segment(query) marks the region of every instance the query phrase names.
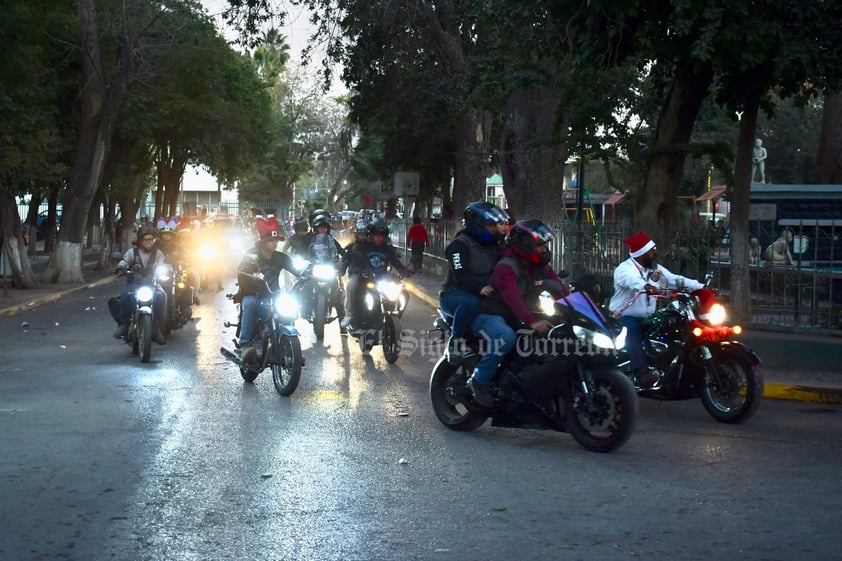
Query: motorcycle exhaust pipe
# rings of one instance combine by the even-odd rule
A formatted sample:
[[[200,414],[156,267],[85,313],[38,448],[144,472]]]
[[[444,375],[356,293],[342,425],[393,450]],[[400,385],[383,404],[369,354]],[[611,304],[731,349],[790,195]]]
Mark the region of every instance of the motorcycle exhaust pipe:
[[[242,367],[242,361],[240,357],[235,354],[235,353],[224,347],[220,347],[220,351],[223,356],[237,365]]]

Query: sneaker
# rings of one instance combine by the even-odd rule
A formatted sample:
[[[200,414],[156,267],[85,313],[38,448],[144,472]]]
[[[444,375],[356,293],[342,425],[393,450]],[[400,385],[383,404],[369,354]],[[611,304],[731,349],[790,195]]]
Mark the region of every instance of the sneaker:
[[[127,334],[128,326],[129,325],[123,324],[119,324],[118,326],[113,333],[113,337],[117,339],[123,338]]]
[[[490,385],[478,382],[471,376],[468,381],[468,385],[472,392],[475,402],[484,407],[490,408],[494,407],[495,403],[494,397],[492,395],[490,389]]]
[[[254,346],[252,342],[246,342],[241,344],[239,348],[236,350],[236,354],[238,354],[241,360],[244,364],[253,362],[257,354],[257,350]]]
[[[635,371],[635,375],[638,385],[641,389],[650,389],[657,385],[661,378],[647,368],[640,368]]]

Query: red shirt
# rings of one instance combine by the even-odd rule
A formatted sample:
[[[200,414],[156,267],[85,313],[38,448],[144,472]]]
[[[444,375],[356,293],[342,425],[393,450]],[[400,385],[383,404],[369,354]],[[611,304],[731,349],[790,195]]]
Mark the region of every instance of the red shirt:
[[[421,224],[413,224],[409,229],[407,233],[407,243],[410,244],[417,242],[421,242],[429,245],[429,239],[428,234],[425,227]]]

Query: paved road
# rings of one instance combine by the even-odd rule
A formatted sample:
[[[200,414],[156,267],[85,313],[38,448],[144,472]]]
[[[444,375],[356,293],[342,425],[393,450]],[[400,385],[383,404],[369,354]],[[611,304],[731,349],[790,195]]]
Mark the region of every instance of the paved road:
[[[0,494],[0,560],[79,559],[455,560],[608,559],[839,559],[837,513],[842,511],[842,495],[833,491],[842,474],[839,406],[769,400],[745,426],[722,425],[711,420],[698,402],[642,403],[639,429],[626,446],[612,455],[589,454],[565,434],[484,427],[468,435],[445,430],[432,415],[427,396],[428,356],[404,356],[389,366],[377,348],[368,359],[331,324],[325,344],[315,343],[306,324],[301,325],[308,363],[299,391],[282,399],[264,374],[252,385],[243,384],[236,369],[221,359],[217,348],[229,337],[220,326],[233,310],[221,294],[206,294],[195,324],[175,333],[167,345],[153,348],[153,362],[142,365],[125,344],[109,338],[113,325],[103,304],[115,287],[98,287],[0,321]],[[403,324],[409,330],[426,328],[434,310],[414,298]]]

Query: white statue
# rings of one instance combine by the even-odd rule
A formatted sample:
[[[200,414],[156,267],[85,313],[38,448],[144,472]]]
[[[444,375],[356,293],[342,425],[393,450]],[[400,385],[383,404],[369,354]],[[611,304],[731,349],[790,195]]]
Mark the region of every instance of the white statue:
[[[767,150],[762,145],[762,140],[756,138],[753,150],[753,164],[751,180],[753,183],[758,170],[760,174],[760,183],[765,183],[765,160],[767,157]]]
[[[794,260],[789,249],[789,245],[793,239],[793,235],[790,230],[786,229],[781,232],[781,236],[774,242],[768,246],[764,252],[765,266],[785,266],[794,264]]]

